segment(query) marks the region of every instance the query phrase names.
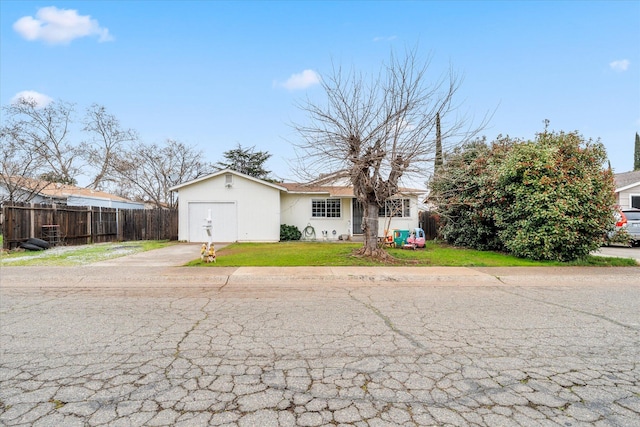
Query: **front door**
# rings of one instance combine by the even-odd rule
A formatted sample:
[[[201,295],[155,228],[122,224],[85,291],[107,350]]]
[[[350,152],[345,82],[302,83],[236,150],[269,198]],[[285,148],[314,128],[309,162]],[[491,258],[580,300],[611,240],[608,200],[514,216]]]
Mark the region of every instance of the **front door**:
[[[359,234],[363,234],[362,225],[364,213],[364,209],[362,203],[355,198],[352,198],[352,214],[353,234],[355,235]]]

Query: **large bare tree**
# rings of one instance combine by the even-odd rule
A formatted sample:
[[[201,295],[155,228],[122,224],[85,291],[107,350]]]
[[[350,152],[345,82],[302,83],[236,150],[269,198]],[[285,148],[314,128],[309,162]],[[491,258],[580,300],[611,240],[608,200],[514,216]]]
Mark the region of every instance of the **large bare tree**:
[[[383,64],[377,75],[369,76],[353,71],[346,73],[339,67],[334,67],[331,74],[322,76],[321,84],[326,96],[326,105],[308,100],[298,106],[308,115],[308,123],[293,125],[302,140],[294,143],[301,170],[308,174],[318,174],[322,171],[347,171],[354,189],[355,197],[364,205],[363,231],[365,240],[360,254],[385,259],[388,254],[378,246],[378,212],[388,199],[398,194],[401,179],[422,176],[434,163],[436,140],[436,117],[442,120],[442,142],[461,141],[477,133],[468,129],[465,117],[455,117],[458,109],[453,100],[460,83],[458,76],[451,70],[433,80],[429,72],[429,60],[420,61],[415,48],[399,58],[392,52],[388,62]]]
[[[63,102],[53,102],[46,106],[42,107],[33,99],[23,98],[4,108],[7,120],[5,127],[12,129],[16,139],[21,141],[25,150],[29,150],[32,154],[46,164],[46,176],[60,182],[71,184],[76,182],[78,176],[81,172],[84,153],[82,145],[74,143],[71,136],[71,128],[73,120],[74,105]]]
[[[131,129],[123,129],[118,119],[112,114],[108,113],[105,107],[94,103],[86,111],[83,130],[89,135],[84,144],[84,154],[93,172],[88,188],[97,189],[104,189],[108,186],[108,182],[113,182],[116,177],[114,166],[128,144],[137,140],[137,133]]]
[[[95,104],[88,107],[82,123],[74,123],[74,104],[58,101],[43,107],[37,104],[36,100],[23,98],[10,105],[3,107],[0,153],[0,184],[10,193],[7,197],[15,199],[19,194],[22,200],[33,196],[38,190],[34,185],[45,185],[51,182],[75,184],[80,176],[88,179],[88,188],[106,190],[136,200],[151,202],[157,206],[176,205],[168,188],[178,183],[193,179],[215,170],[214,166],[204,160],[203,154],[192,147],[174,140],[168,140],[161,144],[152,144],[139,141],[136,131],[122,127],[118,119],[103,106]],[[20,189],[28,183],[32,194],[20,193]]]
[[[177,200],[172,199],[170,188],[176,184],[198,178],[214,171],[216,167],[205,161],[203,153],[179,141],[168,139],[162,144],[138,142],[123,152],[122,156],[115,163],[115,172],[119,182],[120,194],[131,199],[153,203],[158,207],[168,206],[175,207]]]
[[[42,168],[44,164],[41,158],[26,146],[20,137],[21,134],[18,129],[8,126],[2,126],[0,129],[0,203],[5,200],[27,202],[31,200],[37,195],[38,191],[45,187],[50,182],[34,179],[44,172]]]

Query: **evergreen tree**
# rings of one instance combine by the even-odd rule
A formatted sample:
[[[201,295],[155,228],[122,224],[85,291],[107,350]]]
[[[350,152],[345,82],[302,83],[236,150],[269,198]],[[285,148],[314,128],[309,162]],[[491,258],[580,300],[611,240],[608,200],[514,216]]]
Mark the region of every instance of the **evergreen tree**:
[[[223,155],[227,162],[218,162],[216,166],[222,169],[231,169],[250,176],[261,179],[269,180],[268,176],[271,171],[264,169],[264,163],[271,157],[271,153],[260,151],[255,151],[255,147],[245,148],[238,144],[237,148],[224,152]]]
[[[435,171],[437,171],[443,164],[442,142],[441,129],[440,119],[440,115],[438,112],[436,115],[436,136],[435,159]]]
[[[635,141],[634,162],[634,171],[640,170],[640,137],[638,133],[636,131],[635,137]]]

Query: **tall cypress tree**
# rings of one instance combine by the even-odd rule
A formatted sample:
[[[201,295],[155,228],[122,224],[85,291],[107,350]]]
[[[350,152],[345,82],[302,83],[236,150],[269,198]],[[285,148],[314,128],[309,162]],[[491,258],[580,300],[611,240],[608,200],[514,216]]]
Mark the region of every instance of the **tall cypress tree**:
[[[437,112],[436,119],[436,147],[435,160],[434,169],[437,171],[443,164],[442,142],[441,133],[440,116]]]
[[[635,137],[635,141],[634,162],[634,171],[640,170],[640,137],[638,133],[636,131]]]

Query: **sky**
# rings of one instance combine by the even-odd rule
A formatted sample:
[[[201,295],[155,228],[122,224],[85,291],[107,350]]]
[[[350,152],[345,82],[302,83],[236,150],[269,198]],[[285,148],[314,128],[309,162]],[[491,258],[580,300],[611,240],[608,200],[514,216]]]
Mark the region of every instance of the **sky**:
[[[239,145],[272,154],[266,165],[275,178],[296,180],[288,161],[294,158],[292,143],[298,137],[290,125],[308,120],[298,105],[306,99],[324,100],[320,80],[335,65],[367,74],[376,74],[391,53],[415,48],[419,57],[430,60],[429,74],[435,80],[451,70],[463,78],[456,99],[462,113],[478,124],[488,113],[492,118],[482,133],[489,141],[500,135],[532,140],[549,119],[549,130],[581,133],[587,139],[602,140],[615,173],[632,170],[635,133],[640,131],[640,1],[229,1],[112,1],[0,0],[0,102],[4,107],[23,95],[43,102],[60,101],[74,103],[79,112],[95,103],[102,105],[126,128],[135,129],[143,141],[159,143],[172,138],[201,150],[208,162],[223,161],[223,153]]]

